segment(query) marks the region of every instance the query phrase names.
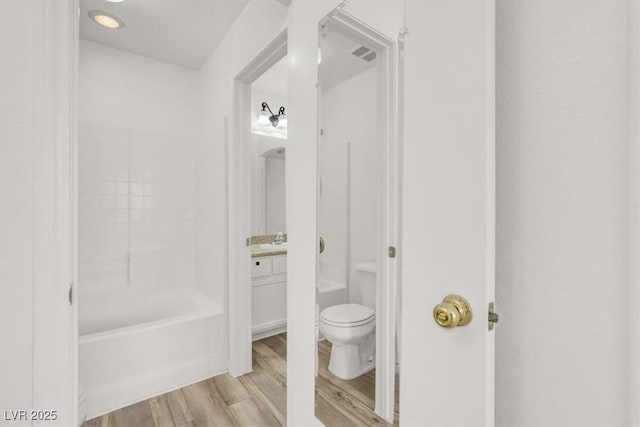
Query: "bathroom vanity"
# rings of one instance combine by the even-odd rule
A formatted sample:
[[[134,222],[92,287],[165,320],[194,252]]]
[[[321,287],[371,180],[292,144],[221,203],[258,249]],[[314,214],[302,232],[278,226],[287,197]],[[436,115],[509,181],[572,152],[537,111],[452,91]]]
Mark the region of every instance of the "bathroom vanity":
[[[263,338],[281,333],[286,331],[287,267],[286,243],[281,245],[271,245],[267,243],[256,243],[251,246],[252,252],[251,260],[252,308],[252,337],[254,341]]]

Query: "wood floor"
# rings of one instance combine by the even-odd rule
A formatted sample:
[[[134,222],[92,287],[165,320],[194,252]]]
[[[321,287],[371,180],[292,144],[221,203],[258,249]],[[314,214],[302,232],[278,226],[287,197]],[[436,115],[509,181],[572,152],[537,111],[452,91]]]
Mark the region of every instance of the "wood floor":
[[[331,344],[326,340],[320,342],[318,347],[319,359],[319,373],[316,379],[316,417],[328,427],[355,426],[391,426],[379,417],[374,413],[375,395],[375,369],[355,379],[346,381],[338,378],[329,372],[328,367],[331,350]],[[398,426],[399,390],[398,378],[396,374],[395,414],[393,426]]]
[[[237,378],[225,374],[152,398],[85,422],[83,427],[187,427],[240,426],[257,427],[286,425],[286,333],[253,342],[253,372]],[[384,426],[388,425],[373,413],[375,382],[375,375],[373,371],[354,380],[344,381],[333,376],[327,369],[330,352],[330,344],[324,340],[319,346],[320,373],[316,381],[316,416],[328,427],[369,426]]]

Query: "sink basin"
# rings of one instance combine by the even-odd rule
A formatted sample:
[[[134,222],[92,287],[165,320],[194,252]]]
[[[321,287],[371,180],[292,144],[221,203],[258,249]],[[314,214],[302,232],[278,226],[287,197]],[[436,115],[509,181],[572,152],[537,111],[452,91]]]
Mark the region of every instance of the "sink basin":
[[[265,244],[260,244],[259,247],[261,249],[273,249],[271,250],[286,249],[287,247],[287,242],[284,242],[280,244],[269,243]]]

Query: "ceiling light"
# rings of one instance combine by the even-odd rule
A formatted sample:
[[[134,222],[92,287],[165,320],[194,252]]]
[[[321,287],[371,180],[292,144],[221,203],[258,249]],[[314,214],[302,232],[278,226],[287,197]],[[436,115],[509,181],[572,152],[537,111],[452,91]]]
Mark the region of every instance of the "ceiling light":
[[[109,2],[116,3],[125,1],[123,0],[106,0]]]
[[[110,29],[119,29],[124,27],[124,22],[117,17],[113,15],[103,11],[97,10],[91,10],[88,14],[91,19],[96,23],[101,26]]]
[[[287,117],[285,113],[285,107],[281,106],[277,114],[273,114],[270,108],[266,102],[261,103],[262,110],[258,114],[258,118],[257,125],[262,127],[266,127],[270,125],[275,128],[283,130],[287,128]]]

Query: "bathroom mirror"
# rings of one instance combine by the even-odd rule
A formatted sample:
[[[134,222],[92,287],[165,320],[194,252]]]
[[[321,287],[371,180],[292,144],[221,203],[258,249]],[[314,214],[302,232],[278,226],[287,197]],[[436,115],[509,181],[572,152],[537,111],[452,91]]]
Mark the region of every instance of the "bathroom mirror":
[[[390,278],[386,248],[390,245],[386,228],[392,210],[387,201],[387,188],[391,185],[384,165],[388,162],[387,101],[389,80],[386,47],[373,33],[342,24],[337,10],[319,24],[319,119],[317,203],[318,241],[316,291],[317,315],[317,337],[316,415],[325,425],[352,425],[359,422],[370,424],[372,419],[392,423],[397,419],[396,316],[393,304],[386,295],[393,295],[396,282]],[[357,406],[363,419],[355,420],[345,418],[339,422],[329,417],[330,407],[339,407],[345,403],[336,396],[348,397],[351,404]]]
[[[254,135],[256,151],[253,170],[254,174],[253,197],[254,204],[253,215],[253,235],[269,235],[286,232],[286,214],[285,181],[286,149],[281,140],[271,138],[261,135]]]

